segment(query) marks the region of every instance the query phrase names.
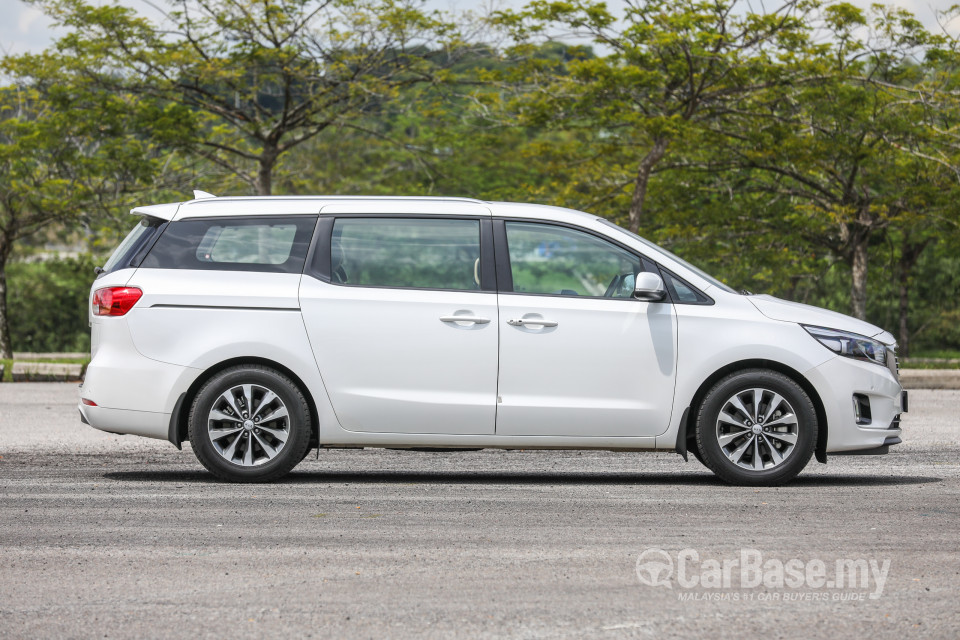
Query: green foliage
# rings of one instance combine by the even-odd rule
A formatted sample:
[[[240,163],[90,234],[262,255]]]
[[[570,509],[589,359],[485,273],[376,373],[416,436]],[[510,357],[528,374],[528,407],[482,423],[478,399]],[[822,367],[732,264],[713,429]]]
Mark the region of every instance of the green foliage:
[[[90,255],[79,258],[44,262],[12,262],[7,267],[8,283],[12,293],[8,301],[12,343],[15,351],[46,352],[85,352],[90,350],[90,334],[88,314],[88,293],[95,276],[93,269],[97,263]]]
[[[634,231],[649,225],[648,198],[656,188],[652,176],[661,163],[696,150],[695,144],[704,132],[723,126],[751,95],[771,86],[790,85],[797,81],[797,70],[788,61],[808,45],[807,5],[791,1],[774,11],[754,13],[749,6],[694,0],[649,0],[625,5],[622,19],[615,18],[604,3],[587,0],[560,2],[537,0],[518,12],[501,12],[496,19],[518,42],[511,52],[518,64],[502,77],[518,87],[518,98],[508,105],[518,120],[532,126],[576,131],[581,145],[579,158],[602,158],[606,167],[587,188],[623,202],[629,228]],[[567,29],[610,50],[607,56],[572,59],[561,67],[543,62],[531,41],[556,28]],[[569,196],[575,181],[563,196]]]
[[[929,32],[903,9],[798,0],[765,11],[741,1],[640,0],[616,15],[600,2],[535,0],[520,10],[496,13],[488,23],[509,37],[509,48],[465,39],[454,18],[429,13],[418,0],[282,0],[199,3],[175,0],[168,32],[126,7],[73,0],[39,1],[67,30],[55,52],[4,59],[4,70],[16,79],[0,103],[0,192],[18,207],[18,225],[0,208],[0,228],[18,226],[18,244],[87,236],[92,249],[109,250],[131,225],[122,211],[130,205],[182,199],[184,182],[217,193],[453,195],[567,206],[596,213],[660,243],[736,287],[864,315],[920,350],[960,348],[960,264],[960,47],[954,37]],[[79,279],[61,283],[85,308],[86,285]],[[22,295],[23,279],[9,284],[14,299]],[[557,33],[578,35],[576,44],[557,41]]]
[[[150,137],[208,162],[261,196],[273,192],[274,171],[284,154],[321,133],[353,125],[367,113],[391,101],[402,88],[437,79],[445,63],[451,63],[458,38],[452,26],[420,8],[418,0],[240,0],[224,3],[172,0],[167,24],[154,23],[121,5],[100,6],[81,0],[38,0],[38,4],[70,31],[58,44],[60,62],[76,79],[89,79],[106,92],[119,91],[150,100],[155,118],[143,122]]]
[[[136,133],[144,121],[141,103],[128,95],[98,90],[83,79],[66,77],[56,54],[47,53],[3,58],[0,62],[0,70],[14,80],[13,84],[0,88],[0,355],[10,355],[10,333],[7,321],[7,288],[5,268],[20,243],[30,240],[51,229],[71,233],[78,227],[92,229],[94,220],[108,218],[122,202],[122,196],[151,182],[163,165],[157,156],[165,152],[159,144]]]

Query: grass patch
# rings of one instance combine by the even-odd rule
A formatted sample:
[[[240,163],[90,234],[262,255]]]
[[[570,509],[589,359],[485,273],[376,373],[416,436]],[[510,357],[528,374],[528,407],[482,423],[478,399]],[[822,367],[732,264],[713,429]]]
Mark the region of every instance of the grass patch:
[[[919,358],[955,359],[960,359],[960,350],[941,349],[939,350],[924,350],[914,351],[908,359]]]
[[[954,361],[934,361],[936,362],[922,361],[918,362],[913,360],[910,358],[900,360],[900,369],[960,369],[960,362]]]
[[[40,362],[49,363],[72,364],[79,364],[84,365],[84,371],[90,361],[90,357],[84,358],[47,358],[37,357],[26,360],[17,360],[17,362]],[[2,382],[13,382],[13,359],[4,359],[0,358],[0,363],[4,368]]]

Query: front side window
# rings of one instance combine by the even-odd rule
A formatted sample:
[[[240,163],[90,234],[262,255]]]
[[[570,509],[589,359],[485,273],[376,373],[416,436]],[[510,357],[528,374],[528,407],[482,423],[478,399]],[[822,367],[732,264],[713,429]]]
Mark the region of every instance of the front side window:
[[[289,217],[212,218],[183,220],[170,223],[140,266],[146,268],[255,271],[287,273],[301,273],[316,221],[316,216]]]
[[[480,290],[480,224],[478,220],[453,219],[339,218],[334,223],[331,241],[331,279],[336,283],[366,286],[459,290]]]
[[[668,271],[661,269],[665,284],[671,295],[672,300],[676,303],[681,304],[712,304],[712,300],[704,294],[694,287]]]
[[[639,257],[585,232],[547,224],[519,222],[505,222],[514,292],[520,293],[617,298],[630,298],[633,293],[636,274],[643,270]]]
[[[738,294],[736,290],[714,277],[686,261],[660,246],[603,218],[597,217],[597,221],[620,232],[652,249],[665,255],[713,285],[729,293]],[[700,295],[707,300],[705,293]]]

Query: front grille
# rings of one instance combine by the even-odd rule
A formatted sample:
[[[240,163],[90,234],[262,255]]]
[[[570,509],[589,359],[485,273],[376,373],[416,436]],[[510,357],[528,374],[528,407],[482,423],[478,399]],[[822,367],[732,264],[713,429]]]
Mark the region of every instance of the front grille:
[[[897,380],[899,381],[899,374],[900,370],[899,363],[899,359],[896,352],[896,345],[889,347],[890,354],[888,354],[887,363],[888,367],[891,371]],[[892,354],[892,358],[888,356]]]

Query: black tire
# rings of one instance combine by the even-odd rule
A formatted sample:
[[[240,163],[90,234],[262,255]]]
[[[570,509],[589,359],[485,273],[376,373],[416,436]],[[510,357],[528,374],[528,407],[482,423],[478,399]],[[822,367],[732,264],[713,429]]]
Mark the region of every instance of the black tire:
[[[720,380],[709,390],[699,408],[696,423],[696,445],[701,461],[719,477],[730,484],[745,486],[770,486],[783,484],[793,479],[809,462],[817,443],[818,425],[815,408],[809,396],[794,380],[779,372],[762,369],[752,369],[733,373]],[[747,413],[737,408],[735,399]],[[731,418],[743,424],[734,425]]]
[[[698,447],[694,441],[694,446],[689,449],[689,451],[695,458],[697,460],[706,467],[706,464],[700,451]]]
[[[219,372],[204,384],[193,399],[188,420],[191,447],[200,463],[218,478],[233,482],[269,482],[279,479],[291,471],[308,454],[311,435],[310,411],[304,395],[293,381],[276,370],[261,365],[240,365]],[[252,398],[248,403],[245,399],[244,385],[250,385]],[[210,433],[211,423],[221,434],[234,433],[214,438]],[[214,421],[213,415],[225,416],[223,420]],[[259,420],[285,414],[274,420]],[[232,405],[226,399],[228,395],[235,401]],[[268,391],[276,395],[271,401]],[[242,414],[234,416],[238,408]]]

